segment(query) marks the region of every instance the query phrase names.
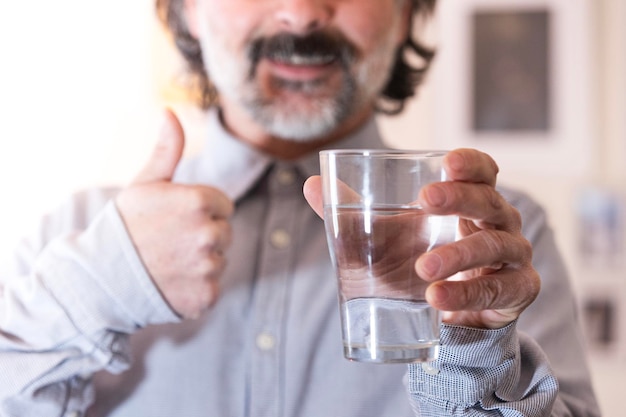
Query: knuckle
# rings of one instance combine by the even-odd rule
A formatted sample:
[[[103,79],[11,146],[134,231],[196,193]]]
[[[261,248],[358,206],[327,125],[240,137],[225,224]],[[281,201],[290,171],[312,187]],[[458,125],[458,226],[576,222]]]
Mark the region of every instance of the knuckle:
[[[214,248],[219,240],[219,232],[215,226],[212,222],[208,222],[198,227],[195,234],[196,236],[196,244],[201,250],[205,250]]]
[[[485,195],[485,201],[487,201],[489,205],[492,209],[497,211],[502,209],[504,205],[504,201],[502,195],[492,187],[488,185],[483,186],[483,191]]]
[[[225,217],[231,217],[235,211],[235,207],[233,201],[228,198],[224,196],[225,197],[223,197],[225,209],[224,207],[224,213]]]
[[[225,220],[219,220],[216,224],[218,228],[219,232],[221,247],[225,248],[229,247],[232,242],[232,237],[233,233],[232,226],[229,221]]]
[[[476,158],[476,166],[480,167],[483,171],[483,173],[488,180],[489,184],[495,184],[496,178],[500,170],[495,160],[488,154],[484,152],[478,152]]]
[[[472,243],[468,244],[467,245],[465,241],[461,241],[456,244],[449,245],[451,250],[453,251],[453,255],[452,259],[455,259],[457,264],[461,267],[466,265],[470,265],[474,257],[474,253],[472,247]]]
[[[188,185],[179,185],[179,196],[180,200],[177,201],[182,201],[187,210],[194,212],[195,211],[204,211],[209,203],[210,202],[210,198],[207,194],[202,186],[192,185]]]
[[[232,234],[232,232],[228,231],[230,232],[225,232],[222,236],[220,243],[220,247],[219,250],[223,252],[224,251],[228,249],[232,244],[233,239]]]
[[[488,277],[480,282],[484,282],[483,289],[483,293],[482,297],[486,308],[496,308],[500,302],[501,296],[503,293],[503,288],[502,281],[498,279],[491,279]]]
[[[459,302],[459,307],[463,309],[473,309],[470,307],[478,301],[482,296],[481,291],[474,285],[472,280],[465,282],[459,286],[459,291],[455,294]]]
[[[539,274],[534,268],[530,268],[528,281],[529,295],[530,295],[528,304],[532,303],[538,295],[541,289],[541,279]]]
[[[477,310],[494,309],[500,307],[503,290],[502,282],[498,279],[494,279],[492,276],[487,275],[478,277],[469,281],[468,282],[465,302],[468,309],[473,310]]]
[[[487,159],[489,162],[490,167],[493,173],[494,178],[499,173],[500,169],[498,165],[494,159],[490,156],[486,154],[485,154],[487,157]]]
[[[487,229],[480,232],[480,233],[483,238],[485,254],[491,259],[498,256],[502,253],[503,248],[506,248],[508,244],[508,234],[494,230]]]
[[[500,281],[487,276],[482,276],[468,281],[464,291],[462,292],[463,296],[463,305],[469,310],[481,310],[495,308],[498,304],[500,300],[501,289]]]
[[[221,251],[229,247],[232,241],[232,232],[231,225],[225,221],[211,221],[207,221],[207,222],[196,230],[196,243],[199,249],[204,252],[211,251]]]
[[[198,187],[186,186],[188,187],[184,187],[184,191],[185,195],[184,196],[186,204],[188,208],[195,211],[202,210],[205,205],[205,199],[206,199],[204,195]]]
[[[510,218],[509,222],[513,231],[520,232],[522,228],[523,221],[522,216],[518,209],[512,206],[510,206]]]
[[[522,242],[520,243],[521,249],[522,259],[524,263],[530,264],[532,262],[533,252],[533,248],[531,242],[526,239],[522,237],[520,240]]]

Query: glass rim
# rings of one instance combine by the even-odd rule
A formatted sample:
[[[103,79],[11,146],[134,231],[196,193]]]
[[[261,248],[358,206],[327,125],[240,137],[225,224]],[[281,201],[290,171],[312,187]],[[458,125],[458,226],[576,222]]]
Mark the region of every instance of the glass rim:
[[[445,156],[449,151],[445,150],[417,150],[395,149],[358,149],[328,149],[319,151],[319,156],[346,156],[381,157],[385,156],[394,157],[405,157],[409,158],[414,157],[428,158]]]

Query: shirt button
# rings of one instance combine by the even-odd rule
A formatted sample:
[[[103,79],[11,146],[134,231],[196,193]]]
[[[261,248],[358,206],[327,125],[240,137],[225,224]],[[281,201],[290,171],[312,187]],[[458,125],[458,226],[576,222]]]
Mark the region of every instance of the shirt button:
[[[274,348],[276,343],[274,336],[266,332],[265,332],[258,334],[258,335],[256,339],[256,344],[259,349],[264,351],[268,351]]]
[[[81,415],[82,414],[78,411],[74,411],[70,413],[69,413],[68,417],[80,417]]]
[[[277,180],[280,185],[284,186],[288,186],[293,184],[295,180],[295,175],[293,171],[283,169],[283,170],[278,171],[277,176]]]
[[[276,229],[271,233],[270,237],[270,241],[273,246],[278,249],[284,249],[289,246],[291,239],[289,234],[285,230],[281,229]]]
[[[421,365],[424,372],[429,375],[434,376],[438,375],[440,372],[440,370],[433,366],[428,363],[425,362]]]

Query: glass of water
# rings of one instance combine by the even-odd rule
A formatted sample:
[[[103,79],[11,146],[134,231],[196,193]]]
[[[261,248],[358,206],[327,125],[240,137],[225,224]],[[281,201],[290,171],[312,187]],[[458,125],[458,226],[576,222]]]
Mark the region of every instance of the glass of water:
[[[356,361],[380,363],[405,363],[434,361],[438,355],[441,314],[425,301],[425,290],[428,284],[417,275],[414,266],[418,257],[425,252],[440,245],[453,242],[457,237],[458,220],[457,216],[437,216],[425,214],[417,202],[420,189],[426,184],[447,180],[441,164],[446,151],[356,150],[328,150],[320,152],[324,215],[324,219],[331,258],[337,275],[344,350],[345,357]]]

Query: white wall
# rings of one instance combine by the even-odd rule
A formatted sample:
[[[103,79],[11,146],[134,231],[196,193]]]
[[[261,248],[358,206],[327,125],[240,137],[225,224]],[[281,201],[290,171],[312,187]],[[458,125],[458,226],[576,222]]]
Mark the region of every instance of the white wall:
[[[2,214],[0,218],[0,247],[21,232],[32,219],[78,187],[113,181],[125,181],[142,163],[148,138],[144,131],[150,124],[149,117],[152,94],[150,36],[152,0],[112,0],[104,2],[88,2],[80,0],[34,0],[26,2],[14,1],[5,3],[0,18],[0,50],[3,56],[0,68],[0,186],[2,192]]]
[[[171,50],[164,48],[164,39],[157,32],[152,10],[152,0],[113,0],[95,3],[78,0],[34,0],[26,2],[8,2],[0,16],[0,50],[3,55],[0,71],[0,186],[2,192],[2,209],[0,217],[0,254],[40,214],[75,189],[94,184],[127,182],[141,166],[150,151],[158,123],[158,100],[154,94],[166,79],[155,63],[176,72],[176,65],[171,66]],[[575,202],[582,183],[611,186],[623,192],[626,166],[623,161],[626,154],[626,83],[623,78],[626,73],[626,1],[613,0],[566,0],[569,5],[585,1],[590,7],[585,24],[591,48],[582,58],[590,64],[589,126],[585,144],[589,146],[589,165],[583,176],[576,174],[545,176],[528,161],[515,161],[511,164],[501,164],[501,182],[525,189],[546,207],[578,290],[582,293],[591,291],[598,280],[601,289],[613,286],[623,302],[625,280],[616,271],[582,267],[576,247],[577,229]],[[441,94],[441,86],[435,82],[439,69],[435,65],[434,74],[402,117],[381,120],[390,144],[405,148],[440,148],[441,113],[437,111],[437,99]],[[592,351],[592,361],[595,380],[606,417],[621,417],[618,391],[626,368],[624,353]],[[201,131],[196,122],[200,116],[188,109],[182,113],[192,138],[191,149],[195,148]],[[431,27],[431,36],[437,40],[438,24]],[[626,324],[621,311],[621,334],[626,333]],[[622,341],[618,350],[625,351]]]

